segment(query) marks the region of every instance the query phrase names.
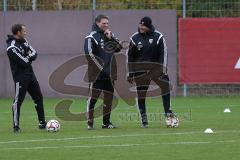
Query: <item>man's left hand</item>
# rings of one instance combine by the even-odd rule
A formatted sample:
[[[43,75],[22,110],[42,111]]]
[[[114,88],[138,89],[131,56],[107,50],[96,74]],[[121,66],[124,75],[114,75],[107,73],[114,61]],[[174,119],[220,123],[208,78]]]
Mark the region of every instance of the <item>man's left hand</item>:
[[[104,33],[108,39],[111,39],[112,37],[112,33],[108,28]]]

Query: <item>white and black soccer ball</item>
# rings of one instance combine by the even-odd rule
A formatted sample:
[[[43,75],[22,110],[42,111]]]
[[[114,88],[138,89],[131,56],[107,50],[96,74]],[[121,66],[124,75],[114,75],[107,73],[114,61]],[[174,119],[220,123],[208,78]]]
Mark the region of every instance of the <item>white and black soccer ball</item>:
[[[172,118],[171,127],[173,128],[177,128],[179,125],[179,121],[178,117],[174,117]]]
[[[51,120],[47,122],[46,129],[48,132],[58,132],[60,129],[60,123],[56,120]]]
[[[166,118],[166,124],[168,128],[175,128],[179,127],[179,121],[178,117],[170,117]]]

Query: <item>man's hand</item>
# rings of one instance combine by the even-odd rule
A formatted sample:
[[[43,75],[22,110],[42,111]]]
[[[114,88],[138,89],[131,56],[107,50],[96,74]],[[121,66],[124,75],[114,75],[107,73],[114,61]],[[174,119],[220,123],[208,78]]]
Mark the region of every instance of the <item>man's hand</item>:
[[[37,54],[36,53],[32,53],[30,50],[28,53],[27,59],[28,57],[29,61],[33,61],[36,60],[37,56]]]
[[[108,28],[104,33],[108,39],[112,39],[112,33]]]
[[[133,84],[134,80],[133,81],[133,77],[127,77],[127,81],[131,84]]]

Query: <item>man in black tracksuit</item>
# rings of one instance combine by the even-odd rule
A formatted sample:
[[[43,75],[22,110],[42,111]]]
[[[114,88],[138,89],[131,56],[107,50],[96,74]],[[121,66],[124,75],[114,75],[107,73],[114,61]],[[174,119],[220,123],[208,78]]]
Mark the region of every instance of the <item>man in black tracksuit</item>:
[[[22,132],[19,126],[20,111],[21,105],[24,100],[25,96],[27,92],[29,93],[34,102],[38,117],[39,123],[39,129],[44,129],[46,125],[43,103],[43,97],[40,88],[39,84],[36,78],[31,65],[32,61],[36,60],[37,56],[36,52],[27,41],[25,38],[26,34],[26,29],[25,25],[21,24],[16,24],[12,26],[12,31],[13,35],[8,35],[7,44],[7,53],[10,63],[13,78],[15,85],[15,95],[14,102],[12,107],[13,121],[13,131],[16,133]]]
[[[149,17],[145,17],[141,19],[139,26],[138,31],[132,35],[130,39],[130,43],[128,51],[128,68],[129,72],[128,77],[128,81],[131,83],[135,82],[137,89],[137,95],[138,97],[137,102],[142,122],[142,127],[147,129],[148,125],[148,120],[147,118],[145,102],[147,91],[151,81],[154,81],[161,89],[162,93],[162,98],[165,114],[167,118],[166,119],[167,126],[170,125],[173,114],[170,108],[170,91],[169,78],[167,72],[167,49],[165,40],[163,35],[155,29],[150,18]],[[151,72],[146,71],[148,66],[148,64],[152,64]],[[137,62],[140,66],[140,70],[136,69]],[[155,75],[150,75],[150,73],[154,70]]]
[[[88,122],[87,120],[88,129],[94,129],[94,107],[102,91],[104,96],[103,105],[104,103],[103,112],[103,123],[102,128],[115,128],[115,126],[110,122],[110,116],[113,98],[114,86],[113,88],[114,81],[117,77],[116,59],[115,58],[114,53],[119,52],[122,48],[119,42],[113,35],[109,29],[108,24],[108,17],[105,15],[98,15],[95,19],[95,23],[93,24],[92,31],[85,39],[84,49],[85,51],[86,57],[88,61],[88,77],[90,84],[90,96],[88,100],[87,110],[87,114]]]

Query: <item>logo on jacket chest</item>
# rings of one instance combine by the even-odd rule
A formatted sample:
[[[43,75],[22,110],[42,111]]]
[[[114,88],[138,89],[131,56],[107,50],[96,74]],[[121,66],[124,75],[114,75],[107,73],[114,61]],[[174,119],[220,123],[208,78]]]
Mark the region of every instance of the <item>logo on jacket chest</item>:
[[[142,42],[138,42],[137,47],[138,51],[140,51],[143,46]]]
[[[152,44],[153,40],[154,39],[149,39],[149,43]]]
[[[19,47],[22,53],[24,53],[24,50],[22,46]]]
[[[137,44],[137,48],[139,52],[143,47],[144,47],[142,42],[140,40]],[[150,46],[153,42],[153,39],[147,39],[149,40],[144,42],[144,43],[146,46],[147,48],[149,45],[150,44]],[[148,41],[149,43],[149,44],[147,43]]]

